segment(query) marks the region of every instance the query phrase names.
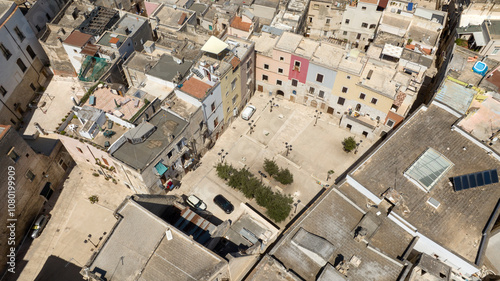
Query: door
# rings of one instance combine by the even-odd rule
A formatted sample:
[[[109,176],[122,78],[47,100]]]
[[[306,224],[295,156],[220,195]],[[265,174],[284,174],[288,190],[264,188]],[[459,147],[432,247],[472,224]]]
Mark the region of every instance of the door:
[[[292,96],[290,96],[290,101],[293,102],[295,102],[295,96],[290,95]]]
[[[333,114],[334,112],[334,108],[330,107],[328,107],[327,112],[329,114]]]
[[[357,104],[355,110],[356,111],[358,111],[358,113],[361,109],[361,105],[359,104]]]
[[[258,90],[259,92],[263,92],[263,86],[262,85],[258,85]]]

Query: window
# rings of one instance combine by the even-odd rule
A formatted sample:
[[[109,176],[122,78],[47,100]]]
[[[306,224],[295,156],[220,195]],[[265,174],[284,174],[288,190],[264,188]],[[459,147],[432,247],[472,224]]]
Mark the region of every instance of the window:
[[[262,75],[262,80],[264,81],[268,81],[268,76],[266,75]]]
[[[252,61],[250,59],[247,63],[246,67],[247,67],[248,70],[251,66]]]
[[[342,87],[342,93],[347,93],[348,92],[348,88],[346,87]]]
[[[368,26],[368,24],[366,23],[362,23],[361,27],[363,28],[367,28]]]
[[[3,96],[5,96],[7,93],[6,89],[2,86],[0,86],[0,94]]]
[[[36,89],[36,88],[33,83],[30,83],[30,87],[34,92]]]
[[[358,33],[356,37],[356,38],[358,41],[361,37],[361,33]]]
[[[492,53],[490,54],[495,55],[500,51],[500,48],[496,47],[496,49],[495,47]]]
[[[331,20],[332,19],[328,18],[326,20],[326,25],[329,25]]]
[[[46,17],[49,22],[51,21],[51,18],[49,14],[47,13],[46,12]]]
[[[25,36],[24,35],[17,26],[14,29],[15,32],[19,38],[21,42],[25,39]]]
[[[36,28],[38,32],[42,30],[41,29],[39,25],[35,25],[35,29]]]
[[[366,10],[366,6],[362,6],[362,10]]]
[[[25,72],[27,68],[25,64],[24,64],[20,58],[18,59],[17,60],[17,64],[22,71],[23,72]]]
[[[310,87],[309,89],[309,93],[312,94],[314,94],[315,90],[315,88],[314,87]]]
[[[376,24],[371,24],[369,27],[369,29],[375,29],[376,28]]]
[[[229,91],[227,91],[225,95],[227,97],[229,93]]]
[[[26,49],[26,50],[32,59],[33,59],[37,56],[36,55],[31,47],[31,46],[28,45]]]
[[[321,90],[320,89],[318,96],[320,98],[324,98],[324,96],[325,92]]]
[[[214,128],[218,126],[218,117],[216,117],[213,122]]]
[[[237,97],[236,95],[234,98],[233,96],[232,103],[234,105],[236,103]]]
[[[309,17],[309,23],[312,23],[313,21],[313,17]]]
[[[432,148],[428,148],[404,173],[404,176],[408,178],[415,184],[420,188],[427,192],[431,190],[434,185],[442,178],[453,165],[453,163],[451,162],[437,151]]]
[[[376,98],[372,98],[371,103],[373,104],[377,104],[377,100],[378,101]]]
[[[269,65],[268,64],[264,64],[264,69],[268,70],[269,69]]]
[[[338,102],[336,102],[340,105],[344,105],[345,102],[345,98],[339,97]]]
[[[328,34],[328,31],[324,31],[323,34],[325,36],[329,35]]]
[[[214,112],[216,108],[215,106],[215,102],[214,101],[211,105],[211,109],[213,113]]]
[[[11,53],[4,45],[0,43],[0,50],[1,50],[3,54],[7,61],[11,56],[12,55]]]
[[[346,19],[345,22],[345,24],[349,24],[350,20],[348,19]]]
[[[278,73],[282,73],[285,71],[281,68],[278,68]]]
[[[285,61],[285,58],[284,57],[280,57],[279,60],[281,61]]]
[[[232,90],[234,90],[236,86],[237,77],[236,79],[235,77],[231,83]]]
[[[276,80],[276,85],[280,85],[281,86],[282,85],[282,81],[280,80]]]
[[[296,60],[294,63],[295,68],[296,67],[300,67],[301,66],[301,62]]]
[[[167,155],[168,158],[170,159],[173,155],[173,148]]]
[[[349,33],[347,31],[343,31],[343,35],[345,36]]]
[[[320,74],[317,74],[316,79],[316,81],[322,83],[323,81],[324,75]]]
[[[32,183],[34,179],[35,178],[35,174],[32,174],[34,173],[30,170],[28,170],[25,175],[27,179],[31,181]]]
[[[229,106],[226,111],[228,114],[230,110]]]
[[[298,80],[292,79],[292,86],[297,87],[298,83]]]
[[[394,121],[389,119],[388,120],[386,124],[387,126],[392,127],[393,127],[394,123]]]
[[[363,100],[365,99],[366,95],[364,93],[360,93],[359,98]]]
[[[83,152],[81,148],[77,147],[76,148],[79,152],[83,154]]]
[[[14,147],[13,146],[7,154],[8,157],[15,162],[17,162],[19,160],[20,156],[14,151]]]

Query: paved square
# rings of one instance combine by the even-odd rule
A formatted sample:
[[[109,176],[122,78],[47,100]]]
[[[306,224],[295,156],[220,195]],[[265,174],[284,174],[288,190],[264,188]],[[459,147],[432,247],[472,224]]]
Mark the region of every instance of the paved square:
[[[323,186],[333,183],[335,178],[340,175],[362,155],[376,140],[368,140],[360,136],[355,136],[346,129],[339,128],[339,119],[324,112],[320,117],[315,126],[315,108],[310,107],[280,99],[275,99],[275,103],[280,104],[270,112],[269,105],[269,97],[258,93],[249,102],[258,108],[249,122],[240,118],[236,119],[226,131],[221,135],[216,144],[201,160],[202,164],[196,171],[188,173],[182,180],[181,188],[172,192],[182,194],[195,194],[207,202],[208,210],[216,215],[220,214],[222,220],[227,219],[235,220],[238,216],[236,211],[230,215],[222,214],[212,202],[213,197],[219,192],[231,201],[235,207],[241,202],[247,203],[264,214],[264,209],[257,205],[255,201],[244,198],[242,193],[227,186],[223,180],[217,178],[214,167],[216,163],[221,162],[221,156],[225,155],[224,161],[238,168],[247,167],[256,177],[260,177],[258,171],[264,171],[263,164],[265,158],[274,159],[280,167],[289,169],[294,176],[294,181],[291,185],[285,186],[270,178],[263,178],[264,184],[271,186],[273,190],[280,191],[293,197],[295,202],[301,201],[297,207],[293,206],[291,216],[285,221],[277,225],[284,227],[294,215],[295,209],[299,211],[316,196]],[[353,135],[360,145],[357,154],[343,152],[342,140]],[[328,170],[334,170],[335,174],[326,182]],[[287,156],[285,143],[292,144],[292,149]],[[251,131],[249,124],[255,125]],[[223,150],[222,155],[217,154]]]

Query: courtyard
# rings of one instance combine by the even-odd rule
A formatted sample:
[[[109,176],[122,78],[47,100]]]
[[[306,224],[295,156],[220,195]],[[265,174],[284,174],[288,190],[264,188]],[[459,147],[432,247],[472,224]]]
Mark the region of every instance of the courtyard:
[[[202,164],[196,171],[188,173],[182,180],[181,188],[174,191],[175,193],[194,194],[201,198],[207,205],[209,211],[222,220],[229,219],[236,219],[241,213],[239,205],[247,203],[255,209],[265,215],[265,209],[257,205],[254,199],[250,200],[246,199],[242,193],[229,187],[224,180],[218,178],[214,166],[222,161],[236,168],[247,168],[253,174],[274,190],[291,195],[295,201],[289,218],[277,225],[282,228],[324,188],[329,188],[339,176],[376,142],[353,134],[345,128],[339,128],[339,119],[325,112],[319,115],[315,108],[309,107],[278,98],[273,99],[274,105],[271,112],[269,96],[257,92],[248,103],[256,106],[257,110],[250,120],[236,119],[217,141],[215,145],[201,160]],[[260,176],[259,171],[264,172],[263,165],[265,159],[273,159],[281,168],[288,168],[293,175],[295,181],[289,185],[283,185],[268,176]],[[232,202],[236,210],[228,216],[213,203],[213,197],[218,194],[222,194]],[[359,145],[357,153],[348,153],[343,150],[343,139],[354,136]],[[329,170],[336,172],[327,180]]]

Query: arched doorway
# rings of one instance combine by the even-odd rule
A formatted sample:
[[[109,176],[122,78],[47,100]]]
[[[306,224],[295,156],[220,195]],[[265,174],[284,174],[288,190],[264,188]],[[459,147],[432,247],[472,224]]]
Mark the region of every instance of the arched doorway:
[[[279,95],[284,96],[284,92],[280,90],[277,90],[277,95]]]
[[[358,111],[358,113],[361,109],[361,104],[357,104],[355,110],[356,111]]]

